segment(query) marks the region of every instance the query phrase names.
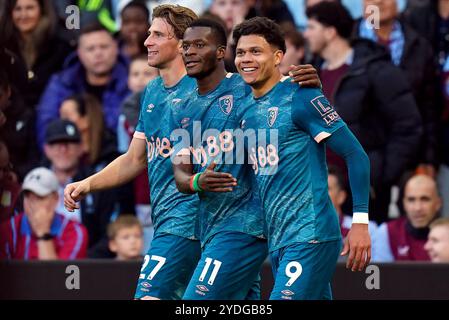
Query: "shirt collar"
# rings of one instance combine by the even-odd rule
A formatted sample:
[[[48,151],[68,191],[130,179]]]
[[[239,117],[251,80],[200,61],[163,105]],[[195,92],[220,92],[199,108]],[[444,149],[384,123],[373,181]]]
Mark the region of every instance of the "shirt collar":
[[[349,66],[352,65],[352,64],[354,60],[354,50],[351,48],[349,53],[348,54],[344,63]],[[328,67],[328,63],[325,61],[324,61],[321,67],[322,70],[326,70]]]

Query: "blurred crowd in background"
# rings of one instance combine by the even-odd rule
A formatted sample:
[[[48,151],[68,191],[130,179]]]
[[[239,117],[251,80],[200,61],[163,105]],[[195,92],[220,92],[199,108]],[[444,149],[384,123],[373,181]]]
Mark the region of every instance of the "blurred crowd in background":
[[[191,8],[200,16],[219,21],[227,30],[229,37],[226,65],[228,71],[235,73],[232,30],[238,23],[255,16],[265,16],[279,23],[284,30],[287,49],[280,70],[287,75],[291,65],[311,63],[318,71],[325,94],[362,144],[371,161],[370,230],[373,248],[373,261],[385,262],[418,260],[449,263],[449,0],[178,0],[3,0],[0,7],[0,259],[57,259],[94,258],[139,259],[150,248],[152,235],[151,206],[146,172],[127,185],[89,195],[75,212],[68,212],[63,205],[64,186],[99,171],[127,149],[137,124],[142,93],[148,82],[158,76],[158,70],[148,66],[144,43],[151,20],[152,8],[162,4],[178,4]],[[342,233],[345,237],[351,225],[352,205],[344,161],[328,150],[329,194],[340,218]],[[52,241],[40,242],[46,230],[50,230]],[[73,5],[80,11],[79,28],[73,28],[78,23]],[[377,17],[378,28],[371,27]]]

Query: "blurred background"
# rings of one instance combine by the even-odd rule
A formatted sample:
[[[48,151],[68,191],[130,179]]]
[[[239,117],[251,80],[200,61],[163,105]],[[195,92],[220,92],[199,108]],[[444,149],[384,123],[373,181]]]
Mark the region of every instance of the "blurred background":
[[[142,93],[148,82],[158,76],[158,70],[147,65],[147,50],[143,44],[150,26],[152,8],[167,3],[187,6],[198,14],[218,21],[224,25],[230,37],[226,62],[227,70],[234,73],[232,31],[238,23],[255,16],[266,16],[280,24],[284,30],[287,50],[280,70],[287,75],[291,64],[312,64],[317,70],[323,84],[323,91],[364,147],[371,160],[370,232],[373,248],[372,263],[420,263],[417,270],[449,264],[449,0],[146,0],[5,0],[0,2],[0,261],[107,259],[107,263],[125,261],[137,266],[150,247],[153,234],[151,202],[146,172],[123,187],[91,194],[81,202],[79,211],[69,212],[63,206],[63,190],[68,183],[82,179],[100,170],[127,150],[137,124]],[[328,150],[329,194],[339,216],[343,238],[351,227],[352,203],[344,161]],[[37,249],[36,235],[42,226],[50,226],[53,239],[50,255]],[[37,208],[27,205],[36,194],[47,199]],[[367,9],[374,4],[379,10],[377,16]],[[373,16],[377,21],[377,28],[372,27]]]

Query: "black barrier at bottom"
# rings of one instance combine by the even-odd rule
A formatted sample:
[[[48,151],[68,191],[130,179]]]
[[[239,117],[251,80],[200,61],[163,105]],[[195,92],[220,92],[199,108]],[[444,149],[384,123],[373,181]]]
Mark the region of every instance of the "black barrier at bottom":
[[[32,262],[20,261],[0,262],[0,299],[4,300],[19,299],[29,299],[34,300],[47,299],[70,300],[132,300],[141,264],[140,262],[122,262],[107,260],[79,260],[77,261],[56,261],[44,262],[38,261]],[[343,264],[338,264],[333,281],[333,294],[335,300],[378,300],[401,299],[449,299],[449,264],[411,263],[397,263],[393,264],[381,264],[369,266],[364,272],[352,272],[346,269]],[[270,264],[264,264],[262,271],[262,299],[268,299],[273,282]]]

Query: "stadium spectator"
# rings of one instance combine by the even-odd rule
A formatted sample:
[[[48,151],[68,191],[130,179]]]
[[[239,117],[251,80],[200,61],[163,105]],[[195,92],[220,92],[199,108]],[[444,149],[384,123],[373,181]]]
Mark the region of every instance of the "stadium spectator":
[[[81,136],[82,154],[82,164],[95,168],[103,168],[118,156],[116,135],[111,130],[105,127],[102,107],[97,98],[89,94],[84,93],[72,96],[68,98],[63,102],[59,111],[61,119],[68,120],[76,124]]]
[[[146,53],[147,50],[143,44],[147,36],[147,32],[150,26],[149,20],[150,16],[150,12],[144,2],[142,1],[133,0],[125,6],[121,12],[121,27],[119,33],[119,45],[122,53],[126,56],[131,59],[142,54]]]
[[[317,4],[323,2],[327,2],[325,1],[329,2],[333,1],[341,3],[341,1],[339,0],[305,0],[305,4],[306,8],[312,7],[313,6]]]
[[[50,170],[41,167],[33,170],[26,176],[22,188],[24,195],[24,212],[11,218],[0,226],[0,259],[47,260],[55,260],[60,259],[67,260],[85,258],[88,240],[85,228],[79,223],[71,221],[64,216],[57,213],[58,193],[58,181],[55,175]]]
[[[108,247],[108,240],[106,232],[107,225],[119,215],[123,213],[135,213],[132,190],[131,186],[128,184],[122,187],[91,194],[82,201],[80,209],[70,212],[64,208],[63,196],[59,199],[56,210],[70,219],[81,223],[87,228],[89,236],[89,249],[88,256],[94,258],[107,258],[113,256]],[[82,151],[81,135],[74,123],[66,120],[56,119],[47,128],[45,135],[45,143],[44,148],[45,154],[48,160],[45,164],[54,172],[58,180],[58,187],[57,191],[59,195],[63,195],[64,189],[67,184],[95,173],[95,170],[88,166],[81,164]]]
[[[404,14],[404,19],[422,36],[431,42],[435,56],[437,65],[441,68],[445,65],[446,58],[449,54],[449,37],[446,36],[449,34],[449,0],[421,0],[414,3],[409,1],[408,6]]]
[[[5,13],[0,24],[0,33],[3,33],[5,38],[3,45],[17,56],[26,67],[27,73],[27,80],[24,88],[21,88],[21,96],[24,100],[26,106],[34,110],[38,103],[39,99],[49,80],[52,74],[60,70],[66,57],[70,52],[70,48],[67,43],[60,39],[56,33],[56,19],[53,6],[49,0],[6,0],[6,6]]]
[[[391,186],[398,180],[410,164],[414,162],[422,133],[422,126],[420,114],[403,73],[391,63],[389,54],[383,47],[365,39],[349,40],[353,29],[353,21],[349,13],[341,4],[334,2],[323,2],[307,9],[308,25],[305,35],[311,51],[324,59],[320,74],[324,92],[334,106],[339,115],[348,125],[360,142],[370,158],[371,168],[372,199],[370,211],[372,219],[379,223],[387,220]],[[329,152],[328,161],[343,168],[342,160]]]
[[[249,11],[246,17],[247,19],[252,18],[257,16],[261,16],[266,17],[278,23],[279,24],[287,22],[295,25],[295,21],[291,12],[286,4],[283,0],[246,0],[249,6]]]
[[[441,128],[442,132],[441,145],[442,164],[441,164],[438,177],[438,181],[439,185],[443,198],[443,215],[449,218],[449,54],[448,54],[444,65],[441,71],[440,84],[439,88],[441,93],[443,111],[441,117]]]
[[[209,12],[217,16],[225,23],[226,29],[228,36],[230,36],[234,27],[245,20],[249,10],[248,4],[246,0],[212,0],[209,10]]]
[[[0,128],[5,125],[5,124],[7,120],[6,116],[4,112],[8,106],[9,104],[9,100],[11,96],[11,86],[8,80],[7,74],[2,70],[0,70]]]
[[[128,86],[132,93],[123,103],[121,107],[121,113],[119,119],[119,125],[117,131],[119,150],[122,154],[127,151],[133,134],[138,121],[140,110],[140,102],[145,88],[148,83],[159,75],[158,69],[149,66],[147,60],[147,54],[136,57],[131,63],[129,69],[128,82]]]
[[[133,260],[142,258],[143,242],[143,232],[142,227],[138,219],[132,215],[122,215],[113,222],[109,224],[107,231],[109,239],[109,247],[111,251],[115,253],[117,260]]]
[[[424,0],[409,5],[404,15],[405,20],[418,32],[432,43],[434,50],[435,62],[438,73],[437,78],[440,83],[436,86],[437,92],[437,105],[442,107],[439,111],[441,131],[439,145],[439,150],[441,157],[441,164],[438,175],[438,182],[443,201],[442,215],[449,217],[449,36],[449,0]]]
[[[150,12],[153,12],[154,8],[160,5],[168,4],[175,5],[179,5],[190,9],[195,12],[198,16],[202,14],[205,10],[206,6],[211,0],[140,0],[146,4]],[[122,10],[131,0],[112,0],[113,6],[114,4],[116,14],[119,18],[117,22],[119,24],[121,23],[119,14]]]
[[[9,153],[6,144],[0,140],[0,224],[4,221],[9,219],[13,215],[17,200],[18,200],[21,187],[15,174],[12,169],[12,166],[9,157]]]
[[[393,63],[403,71],[411,88],[423,120],[423,135],[418,156],[410,169],[414,170],[417,166],[419,172],[435,176],[438,166],[437,153],[437,132],[438,108],[436,104],[436,98],[437,82],[435,76],[436,71],[433,64],[433,51],[430,43],[416,32],[406,23],[400,20],[397,0],[364,0],[364,5],[366,16],[357,22],[355,26],[355,33],[362,37],[376,42],[386,48],[390,53]],[[366,8],[373,5],[378,6],[380,15],[379,28],[375,28],[366,20],[371,12]]]
[[[427,175],[414,175],[406,183],[404,189],[403,204],[405,216],[380,225],[376,232],[372,260],[378,262],[384,262],[418,260],[423,261],[429,260],[429,256],[424,248],[429,232],[429,225],[438,217],[438,213],[441,207],[441,201],[435,180]]]
[[[430,226],[430,230],[429,234],[428,239],[425,245],[425,249],[428,253],[432,262],[439,263],[449,263],[449,218],[439,218],[433,222]]]
[[[9,70],[6,60],[2,67],[6,65],[7,73],[0,68],[0,136],[8,148],[11,162],[14,166],[15,173],[17,173],[20,181],[24,178],[25,174],[39,163],[39,153],[37,147],[35,136],[35,120],[33,110],[25,106],[20,96],[20,92],[9,82],[9,71],[12,71],[16,68],[14,67]],[[14,73],[10,75],[13,77]]]
[[[128,61],[119,53],[117,44],[111,34],[100,25],[94,24],[86,27],[81,31],[77,53],[67,59],[64,70],[52,77],[42,97],[38,108],[37,127],[37,133],[39,144],[43,144],[45,128],[51,120],[58,118],[58,112],[62,102],[71,95],[87,92],[95,96],[101,102],[107,127],[115,132],[117,127],[120,105],[130,92],[127,86]]]
[[[333,166],[329,166],[328,171],[328,188],[329,196],[335,209],[338,214],[343,241],[346,237],[351,228],[352,224],[352,216],[344,213],[342,205],[346,200],[348,196],[345,180],[341,171],[338,167]],[[378,225],[373,221],[369,221],[368,227],[371,239],[372,245],[374,242],[374,235]]]
[[[283,30],[285,39],[286,47],[287,48],[280,66],[280,70],[283,75],[288,75],[291,65],[296,65],[303,64],[304,60],[305,50],[304,46],[305,42],[303,37],[301,33],[297,31],[294,25],[289,23],[281,25]]]

